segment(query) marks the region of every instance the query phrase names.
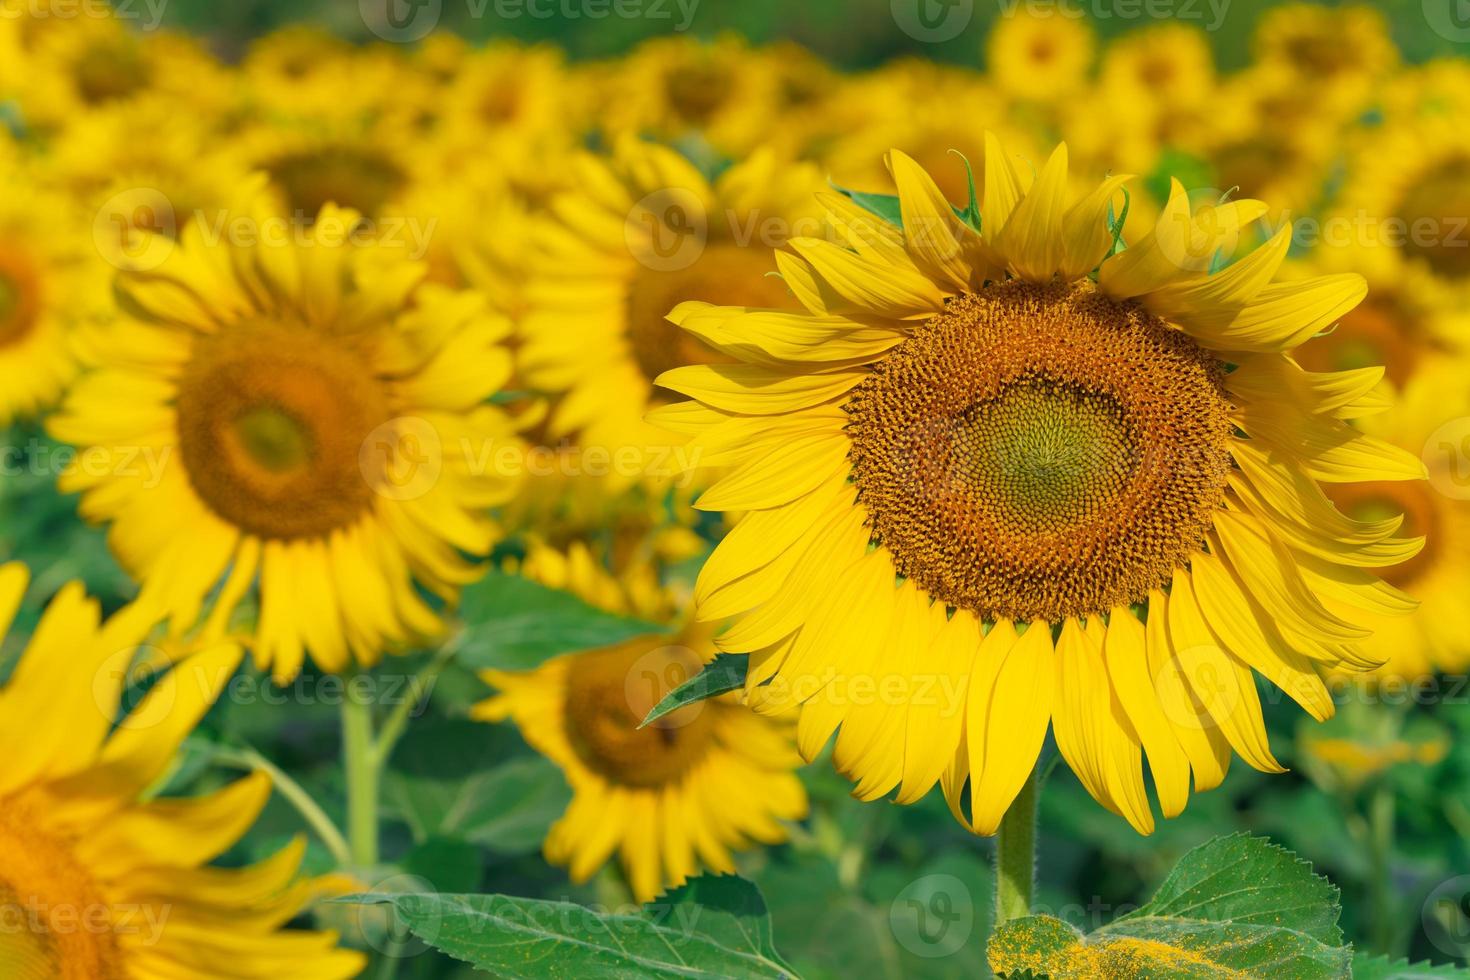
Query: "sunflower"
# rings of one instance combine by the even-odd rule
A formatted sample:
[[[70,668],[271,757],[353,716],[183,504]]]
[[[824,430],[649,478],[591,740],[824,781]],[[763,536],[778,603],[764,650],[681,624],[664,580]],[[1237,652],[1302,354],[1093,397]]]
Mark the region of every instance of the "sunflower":
[[[1359,621],[1374,632],[1361,645],[1371,660],[1384,662],[1384,666],[1361,679],[1372,686],[1389,678],[1418,682],[1437,670],[1459,672],[1470,666],[1470,643],[1453,624],[1470,588],[1470,476],[1462,440],[1470,431],[1470,397],[1465,390],[1463,362],[1424,354],[1391,410],[1360,420],[1357,425],[1367,433],[1424,458],[1429,467],[1430,481],[1376,482],[1330,486],[1327,494],[1344,515],[1367,523],[1382,522],[1402,513],[1405,532],[1425,537],[1425,548],[1409,560],[1383,570],[1382,575],[1391,585],[1413,595],[1421,604],[1406,617],[1382,612]]]
[[[674,150],[629,138],[620,141],[610,159],[585,157],[580,164],[580,189],[560,196],[552,204],[553,217],[532,233],[539,244],[526,290],[526,309],[520,323],[518,369],[530,387],[559,396],[546,423],[546,438],[614,453],[606,485],[617,486],[643,479],[666,482],[678,441],[642,420],[648,408],[665,400],[652,381],[666,368],[713,359],[715,352],[667,323],[665,313],[682,298],[770,306],[787,305],[790,294],[775,276],[769,248],[806,227],[815,232],[818,220],[808,203],[820,180],[814,168],[802,165],[783,168],[773,153],[758,152],[726,170],[712,183]],[[630,452],[640,458],[623,465]]]
[[[1017,99],[1046,104],[1058,103],[1077,92],[1085,85],[1094,58],[1095,38],[1090,25],[1079,15],[1073,16],[1060,6],[1034,13],[1027,8],[1018,8],[1001,16],[992,28],[986,46],[988,74],[1001,90]]]
[[[683,303],[672,319],[738,363],[683,366],[658,382],[695,400],[658,409],[653,420],[693,433],[691,448],[715,454],[732,469],[698,500],[700,509],[748,511],[713,554],[695,587],[701,620],[741,617],[717,645],[751,654],[746,693],[759,712],[800,708],[799,749],[810,760],[838,728],[834,759],[864,797],[916,801],[939,779],[958,818],[990,835],[1031,773],[1050,724],[1063,757],[1098,801],[1146,833],[1154,827],[1140,766],[1146,752],[1164,815],[1180,813],[1189,794],[1222,781],[1233,750],[1258,770],[1280,770],[1268,747],[1253,672],[1265,675],[1320,719],[1333,710],[1321,673],[1339,664],[1372,665],[1355,644],[1368,632],[1344,617],[1402,607],[1408,601],[1364,569],[1406,560],[1420,543],[1394,538],[1397,519],[1358,525],[1332,510],[1316,483],[1422,478],[1420,460],[1347,426],[1381,373],[1306,374],[1284,355],[1352,309],[1365,293],[1361,277],[1344,275],[1273,285],[1290,240],[1288,231],[1222,270],[1210,271],[1265,206],[1249,200],[1192,209],[1178,182],[1155,229],[1116,255],[1106,217],[1126,177],[1118,176],[1069,203],[1067,149],[1059,146],[1031,184],[991,136],[979,228],[958,219],[929,176],[899,151],[888,160],[901,196],[902,231],[831,195],[825,200],[837,241],[798,237],[775,260],[805,309],[797,313]],[[860,703],[848,693],[859,683],[895,693],[881,704]]]
[[[1470,112],[1470,64],[1459,58],[1440,58],[1399,72],[1385,82],[1381,101],[1385,118],[1392,121],[1428,116],[1463,116]]]
[[[1356,255],[1374,278],[1401,283],[1404,290],[1420,293],[1425,303],[1442,309],[1463,308],[1470,295],[1470,126],[1470,113],[1447,117],[1414,119],[1388,124],[1363,136],[1347,165],[1347,175],[1333,212],[1326,217],[1324,227],[1346,236],[1357,246]]]
[[[72,344],[73,330],[107,304],[106,288],[90,269],[82,243],[84,231],[75,225],[67,200],[41,187],[19,164],[8,165],[0,158],[0,274],[0,425],[8,424],[14,417],[33,414],[55,402],[77,370]]]
[[[0,972],[9,980],[118,980],[161,977],[255,978],[281,973],[324,980],[357,976],[366,963],[359,954],[337,948],[336,935],[282,929],[324,890],[324,883],[297,879],[305,847],[300,840],[260,864],[231,870],[206,866],[240,839],[266,805],[271,787],[264,775],[246,778],[202,798],[151,798],[148,789],[165,774],[182,742],[234,673],[241,650],[226,644],[198,652],[187,667],[166,674],[133,711],[114,728],[126,666],[117,659],[142,642],[150,622],[138,606],[100,624],[98,606],[73,582],[53,598],[0,697],[0,748],[8,762],[0,776],[0,905],[7,927],[0,931]],[[8,628],[29,578],[22,565],[0,565],[0,637]]]
[[[419,588],[450,602],[480,568],[466,557],[487,555],[497,531],[485,510],[513,492],[513,481],[498,474],[498,448],[517,444],[501,411],[485,403],[509,374],[509,355],[497,346],[509,327],[477,295],[420,284],[425,270],[397,247],[356,243],[359,215],[328,206],[308,230],[279,218],[258,203],[230,213],[230,232],[219,235],[194,222],[158,267],[126,272],[118,284],[126,315],[108,333],[103,367],[80,380],[51,424],[53,435],[87,448],[61,479],[63,490],[83,492],[82,513],[93,522],[111,522],[110,542],[120,561],[142,584],[141,601],[158,603],[179,630],[190,627],[214,589],[215,615],[224,615],[247,597],[259,597],[253,647],[258,662],[284,681],[296,675],[307,651],[328,672],[375,662],[385,648],[436,634],[441,623]]]
[[[716,872],[734,873],[732,851],[785,841],[788,832],[781,822],[799,820],[808,812],[804,788],[793,770],[800,764],[789,724],[760,717],[730,695],[678,709],[646,729],[637,726],[663,697],[716,654],[708,628],[692,624],[675,635],[648,636],[607,648],[555,658],[530,672],[486,671],[480,676],[499,693],[472,709],[472,717],[491,722],[513,720],[532,747],[558,765],[574,792],[568,809],[551,829],[543,848],[550,863],[568,866],[574,882],[585,882],[617,851],[635,900],[642,903],[683,882],[701,865]],[[571,552],[560,562],[543,550],[529,561],[525,573],[543,576],[612,611],[631,613],[644,602],[584,552]]]
[[[1166,108],[1195,108],[1206,102],[1213,94],[1215,83],[1214,55],[1208,41],[1199,29],[1176,23],[1156,26],[1132,32],[1109,44],[1101,60],[1098,86],[1120,99],[1141,99]]]
[[[1360,109],[1376,84],[1395,67],[1399,57],[1383,13],[1368,5],[1350,4],[1330,7],[1312,3],[1289,3],[1267,10],[1258,22],[1253,39],[1253,51],[1259,64],[1282,66],[1296,78],[1303,99],[1318,107],[1332,105],[1352,109]]]
[[[401,57],[385,45],[361,50],[324,29],[294,24],[255,41],[241,62],[240,74],[258,118],[267,119],[280,115],[289,118],[315,117],[338,120],[360,116],[391,106],[407,67]]]

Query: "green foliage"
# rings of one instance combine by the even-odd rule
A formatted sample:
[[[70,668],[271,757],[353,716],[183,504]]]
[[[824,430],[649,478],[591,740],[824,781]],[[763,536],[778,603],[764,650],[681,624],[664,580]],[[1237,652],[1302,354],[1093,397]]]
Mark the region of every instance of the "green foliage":
[[[1448,965],[1433,965],[1426,963],[1411,964],[1404,960],[1392,961],[1386,957],[1361,954],[1353,959],[1352,970],[1353,980],[1470,980],[1470,970]]]
[[[517,576],[494,573],[464,590],[460,610],[466,630],[457,657],[461,664],[476,669],[493,668],[517,670],[531,669],[556,655],[609,646],[643,635],[662,632],[663,628],[646,622],[610,614],[589,605],[569,593],[551,589]]]
[[[999,975],[1045,977],[1055,980],[1127,980],[1144,975],[1219,980],[1244,976],[1279,976],[1302,980],[1348,980],[1352,950],[1343,945],[1338,889],[1293,855],[1263,839],[1239,834],[1210,841],[1186,854],[1147,904],[1086,935],[1061,919],[1035,915],[1008,923],[997,930],[989,948],[990,965]]]
[[[705,876],[694,880],[635,913],[605,915],[570,903],[501,896],[419,894],[352,896],[342,901],[391,905],[400,920],[419,939],[464,962],[510,980],[569,976],[611,978],[787,978],[793,975],[774,948],[766,903],[755,885],[734,876]]]
[[[673,690],[660,701],[641,723],[640,727],[645,727],[681,707],[742,688],[745,682],[749,658],[748,654],[721,653],[699,673]]]

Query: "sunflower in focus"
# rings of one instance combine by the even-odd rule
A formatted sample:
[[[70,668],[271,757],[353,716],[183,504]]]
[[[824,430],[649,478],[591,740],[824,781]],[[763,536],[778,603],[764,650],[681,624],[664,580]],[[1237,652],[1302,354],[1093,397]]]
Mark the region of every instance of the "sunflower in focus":
[[[1046,104],[1058,103],[1084,86],[1093,61],[1096,43],[1092,29],[1081,15],[1074,16],[1059,7],[1035,13],[1021,7],[999,17],[987,40],[987,68],[994,82],[1003,92],[1017,99]]]
[[[643,421],[647,409],[668,399],[654,387],[654,379],[670,367],[712,360],[717,353],[667,322],[666,313],[683,298],[767,306],[795,305],[770,259],[770,248],[806,227],[815,232],[819,221],[809,202],[821,179],[810,165],[782,166],[773,153],[759,152],[728,168],[713,183],[674,150],[630,138],[620,141],[611,159],[585,157],[580,164],[580,187],[553,200],[551,217],[532,233],[538,245],[526,290],[526,309],[519,325],[518,370],[528,386],[557,396],[545,426],[547,438],[605,450],[642,452],[636,473],[623,464],[609,468],[609,487],[647,478],[656,482],[674,475],[671,435]]]
[[[208,596],[218,618],[249,599],[259,606],[252,634],[256,661],[282,681],[295,677],[308,651],[326,672],[375,663],[384,649],[435,636],[441,620],[423,590],[448,603],[475,577],[498,532],[485,510],[513,493],[514,479],[500,474],[493,460],[498,447],[519,445],[501,411],[486,403],[510,373],[509,355],[498,345],[510,328],[477,295],[420,283],[426,271],[400,248],[356,242],[359,215],[328,206],[309,229],[280,217],[259,203],[229,215],[235,228],[243,219],[252,234],[211,239],[196,222],[155,267],[132,269],[117,284],[126,313],[108,333],[103,367],[81,379],[51,423],[54,436],[82,447],[90,464],[63,473],[62,489],[82,492],[82,515],[110,525],[110,543],[122,565],[142,583],[141,602],[157,604],[178,631],[192,627]]]
[[[811,760],[836,731],[835,761],[863,797],[916,801],[939,780],[958,819],[990,835],[1030,776],[1050,726],[1063,757],[1093,797],[1144,833],[1155,826],[1141,771],[1146,754],[1164,815],[1181,813],[1190,793],[1219,785],[1234,753],[1262,772],[1281,770],[1268,745],[1254,674],[1264,675],[1320,720],[1334,709],[1322,675],[1336,667],[1371,668],[1361,621],[1413,605],[1369,570],[1410,559],[1422,542],[1398,538],[1399,517],[1359,524],[1334,510],[1318,485],[1421,479],[1419,458],[1349,427],[1381,379],[1381,370],[1308,374],[1287,357],[1363,299],[1364,280],[1351,274],[1273,283],[1290,243],[1289,229],[1228,266],[1215,268],[1266,206],[1248,199],[1194,208],[1177,182],[1153,231],[1118,252],[1107,219],[1125,175],[1069,201],[1067,147],[1058,147],[1032,181],[993,137],[988,139],[979,230],[957,217],[929,176],[900,151],[888,158],[901,200],[902,230],[838,198],[827,208],[837,241],[796,237],[775,258],[801,312],[682,303],[672,318],[735,363],[685,366],[662,375],[659,384],[692,397],[653,414],[696,433],[690,447],[719,453],[731,468],[698,502],[700,508],[747,512],[706,563],[695,589],[701,620],[740,619],[716,640],[720,649],[750,653],[746,695],[759,712],[799,709],[798,747]],[[855,677],[889,690],[951,691],[954,695],[858,706],[842,693]]]
[[[782,822],[801,819],[807,813],[807,796],[794,770],[800,764],[789,724],[756,715],[730,695],[680,708],[644,729],[638,725],[661,699],[716,655],[709,628],[691,624],[676,635],[652,635],[604,649],[558,657],[529,672],[486,671],[480,676],[498,693],[472,709],[472,717],[489,722],[513,720],[532,747],[558,765],[573,790],[572,803],[550,831],[543,849],[548,862],[567,867],[574,882],[586,882],[616,851],[636,902],[649,902],[663,890],[679,886],[702,867],[718,873],[735,873],[732,851],[784,842],[788,833]],[[585,553],[569,553],[562,562],[542,551],[529,559],[524,574],[543,574],[586,600],[614,612],[631,613],[643,602]]]
[[[77,370],[72,341],[75,328],[107,304],[107,296],[86,273],[88,257],[66,199],[42,188],[19,163],[9,164],[0,156],[0,264],[0,425],[7,424],[15,417],[31,415],[55,402]]]
[[[150,798],[148,791],[166,772],[183,741],[233,675],[242,653],[226,644],[196,654],[187,667],[167,673],[136,708],[114,727],[127,666],[117,658],[141,643],[151,624],[140,607],[130,607],[102,624],[98,606],[73,582],[52,600],[12,676],[0,691],[0,748],[8,762],[0,776],[0,903],[8,927],[0,932],[0,972],[9,980],[117,980],[162,977],[258,978],[289,969],[291,976],[324,980],[357,976],[366,964],[361,955],[337,948],[337,936],[282,928],[328,887],[298,877],[305,844],[299,840],[257,865],[228,869],[207,865],[242,838],[271,796],[265,775],[250,776],[200,799]],[[23,565],[0,565],[0,637],[8,629],[29,579]]]

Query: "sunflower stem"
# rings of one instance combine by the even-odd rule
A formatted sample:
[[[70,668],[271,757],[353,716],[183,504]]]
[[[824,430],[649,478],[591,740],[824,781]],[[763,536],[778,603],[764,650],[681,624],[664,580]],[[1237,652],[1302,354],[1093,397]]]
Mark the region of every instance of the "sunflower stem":
[[[1395,955],[1395,900],[1392,876],[1392,860],[1394,848],[1396,809],[1393,791],[1386,785],[1380,785],[1373,790],[1369,813],[1370,857],[1372,868],[1372,906],[1374,910],[1373,944],[1377,952],[1387,956]]]
[[[238,750],[217,749],[213,758],[217,764],[247,771],[260,771],[270,778],[276,791],[293,806],[317,835],[339,865],[345,865],[352,859],[348,842],[336,825],[311,796],[300,784],[254,749],[246,747]]]
[[[352,671],[345,676],[345,692],[341,716],[344,766],[346,775],[348,804],[347,833],[352,863],[357,869],[368,869],[377,865],[379,858],[379,783],[380,767],[374,737],[371,699],[364,696],[360,685],[354,683],[360,672]]]
[[[996,902],[995,927],[1030,914],[1035,878],[1038,774],[1033,770],[1002,820],[996,839]]]

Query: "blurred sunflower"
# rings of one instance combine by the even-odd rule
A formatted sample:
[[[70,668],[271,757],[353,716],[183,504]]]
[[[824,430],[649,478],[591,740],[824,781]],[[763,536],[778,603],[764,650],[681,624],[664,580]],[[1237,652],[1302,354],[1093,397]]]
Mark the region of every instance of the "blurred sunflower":
[[[1360,110],[1375,86],[1397,63],[1398,53],[1389,34],[1387,20],[1381,11],[1363,4],[1324,5],[1313,3],[1288,3],[1266,9],[1259,20],[1253,39],[1253,51],[1258,64],[1280,66],[1292,74],[1302,100],[1319,108],[1329,104],[1351,110]]]
[[[54,403],[77,370],[72,341],[74,328],[106,304],[106,290],[89,275],[81,231],[72,219],[68,200],[41,187],[19,164],[7,165],[0,154],[0,294],[0,426],[17,416],[32,414]]]
[[[667,400],[652,383],[667,368],[713,359],[715,352],[672,326],[664,317],[683,298],[764,306],[793,305],[786,288],[775,276],[769,249],[801,230],[803,221],[814,231],[818,220],[809,202],[820,177],[809,165],[782,166],[773,153],[757,152],[710,181],[674,150],[630,138],[620,141],[610,159],[582,158],[578,188],[554,200],[551,217],[533,233],[539,246],[526,290],[527,308],[520,322],[518,370],[529,386],[558,396],[546,424],[546,437],[608,451],[642,453],[637,466],[655,483],[671,475],[670,434],[644,422],[646,409]],[[641,477],[618,465],[609,473],[608,486],[623,485]]]
[[[987,69],[994,83],[1006,94],[1018,99],[1047,104],[1059,103],[1085,86],[1095,53],[1095,37],[1089,22],[1078,12],[1059,5],[1034,13],[1027,7],[1019,7],[997,19],[987,40]]]
[[[1356,619],[1374,632],[1360,644],[1369,658],[1385,665],[1361,680],[1372,685],[1389,678],[1417,681],[1437,670],[1459,672],[1470,666],[1470,643],[1453,623],[1470,589],[1470,507],[1465,457],[1458,430],[1443,428],[1470,419],[1470,394],[1465,385],[1463,363],[1426,355],[1430,363],[1421,363],[1389,410],[1358,421],[1360,429],[1427,460],[1431,480],[1341,484],[1327,488],[1328,496],[1345,516],[1369,524],[1387,522],[1403,514],[1403,532],[1422,536],[1427,544],[1418,554],[1381,572],[1387,583],[1412,595],[1421,603],[1409,616],[1374,614]]]
[[[612,647],[556,658],[531,672],[486,671],[480,676],[499,693],[473,708],[472,717],[492,723],[512,719],[530,745],[561,768],[574,794],[567,811],[551,829],[544,847],[548,862],[567,866],[575,883],[588,880],[616,851],[636,901],[649,902],[665,889],[679,886],[701,866],[716,872],[735,873],[731,851],[779,843],[788,837],[782,822],[805,817],[808,798],[794,770],[800,763],[788,724],[758,716],[729,695],[681,708],[642,730],[638,726],[659,701],[715,655],[710,629],[694,625],[673,636],[649,636]],[[558,563],[543,551],[525,572],[548,573],[556,584],[612,611],[630,613],[643,603],[585,552]]]
[[[241,654],[238,647],[223,645],[196,654],[187,668],[169,672],[122,722],[114,726],[127,668],[117,658],[142,642],[151,621],[135,606],[100,624],[98,606],[73,582],[52,600],[0,697],[0,750],[8,761],[0,777],[0,900],[8,927],[0,932],[0,972],[9,980],[118,980],[147,977],[255,978],[279,974],[324,980],[357,976],[366,963],[358,953],[337,949],[336,935],[282,929],[328,886],[297,877],[305,846],[300,840],[258,865],[229,869],[206,866],[243,837],[271,795],[267,777],[251,776],[201,799],[151,798],[147,791],[165,774],[181,744],[232,676]],[[29,578],[22,565],[0,565],[0,637],[8,629]]]
[[[653,418],[696,432],[691,447],[719,454],[732,469],[697,502],[702,509],[749,512],[716,549],[695,586],[702,620],[742,615],[717,645],[751,653],[746,693],[760,712],[800,707],[799,749],[810,760],[838,728],[834,760],[864,798],[918,799],[939,779],[956,816],[980,833],[991,834],[1030,775],[1050,725],[1061,753],[1093,797],[1144,833],[1154,828],[1140,763],[1146,752],[1164,815],[1181,813],[1189,794],[1219,785],[1234,751],[1263,772],[1280,770],[1268,746],[1254,672],[1264,675],[1320,719],[1334,710],[1321,674],[1336,665],[1373,666],[1356,644],[1369,632],[1348,619],[1413,605],[1364,569],[1408,559],[1422,542],[1394,538],[1399,519],[1359,525],[1334,512],[1316,484],[1421,479],[1420,460],[1348,426],[1382,373],[1307,374],[1285,356],[1361,301],[1364,282],[1352,274],[1273,284],[1290,241],[1288,231],[1220,271],[1210,271],[1266,206],[1245,200],[1192,210],[1178,182],[1154,231],[1115,255],[1106,215],[1126,177],[1118,176],[1069,203],[1067,148],[1059,146],[1030,186],[994,138],[988,140],[981,233],[959,220],[928,175],[899,151],[889,157],[902,202],[903,231],[837,199],[828,208],[840,242],[798,237],[775,258],[804,313],[681,304],[673,319],[737,363],[687,366],[663,374],[659,383],[696,400],[659,409]],[[949,693],[892,704],[854,705],[842,687],[851,678]]]
[[[486,403],[510,373],[509,355],[497,345],[510,328],[476,295],[420,284],[426,270],[398,248],[354,243],[358,215],[328,206],[309,230],[284,221],[259,204],[231,213],[232,228],[245,221],[251,233],[212,240],[194,223],[157,268],[131,270],[118,283],[126,314],[109,332],[103,367],[78,382],[51,426],[56,437],[86,447],[91,464],[63,473],[62,489],[83,492],[82,513],[91,521],[111,523],[109,540],[120,561],[143,585],[140,601],[157,603],[179,631],[191,627],[208,595],[222,616],[249,595],[258,594],[259,616],[253,630],[255,660],[282,681],[296,675],[307,652],[328,672],[377,661],[384,649],[436,634],[441,622],[419,589],[451,602],[480,569],[466,557],[487,555],[497,532],[485,509],[513,493],[514,481],[496,471],[494,450],[517,443],[502,412]]]
[[[257,120],[268,120],[280,114],[288,118],[316,117],[339,120],[358,117],[392,105],[407,64],[389,45],[360,49],[324,29],[299,24],[289,26],[253,42],[240,65],[240,75]]]

